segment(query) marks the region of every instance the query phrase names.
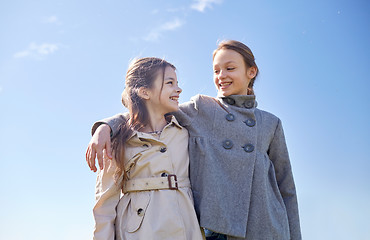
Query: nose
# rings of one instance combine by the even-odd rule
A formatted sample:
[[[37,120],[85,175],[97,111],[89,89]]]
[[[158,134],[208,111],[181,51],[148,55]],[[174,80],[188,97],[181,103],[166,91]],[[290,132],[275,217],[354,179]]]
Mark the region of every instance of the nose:
[[[222,70],[220,70],[218,76],[217,75],[218,79],[222,79],[225,78],[226,74],[226,72]]]
[[[183,90],[179,87],[177,87],[176,91],[179,95],[182,91]]]

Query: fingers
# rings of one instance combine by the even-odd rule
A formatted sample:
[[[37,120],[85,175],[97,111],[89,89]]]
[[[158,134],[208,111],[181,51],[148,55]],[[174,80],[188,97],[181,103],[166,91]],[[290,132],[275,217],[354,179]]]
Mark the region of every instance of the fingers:
[[[86,160],[91,170],[95,172],[97,171],[95,159],[96,158],[98,159],[98,163],[101,170],[103,169],[104,165],[104,156],[105,154],[106,158],[112,159],[110,136],[110,128],[108,125],[102,124],[104,125],[99,126],[92,137],[88,146],[88,148],[86,154]]]
[[[91,144],[89,144],[89,145],[86,152],[86,161],[88,165],[91,170],[92,171],[96,172],[97,168],[96,170],[95,163],[95,152],[92,147],[91,148]],[[94,153],[92,152],[94,151]]]
[[[89,165],[89,156],[90,152],[89,147],[86,149],[85,158],[88,165]]]
[[[99,149],[96,154],[98,159],[98,163],[101,171],[103,168],[103,151],[99,151]],[[95,160],[94,162],[94,168],[95,166]]]
[[[91,166],[90,162],[91,156],[91,149],[90,145],[89,145],[86,151],[86,156],[85,154],[86,161],[89,167],[92,171],[94,171],[92,167]]]
[[[109,159],[112,159],[112,152],[111,143],[110,139],[109,139],[106,144],[106,146],[105,150]]]
[[[89,166],[92,171],[95,172],[97,171],[97,169],[95,165],[95,162],[96,152],[94,147],[90,147],[89,163]]]

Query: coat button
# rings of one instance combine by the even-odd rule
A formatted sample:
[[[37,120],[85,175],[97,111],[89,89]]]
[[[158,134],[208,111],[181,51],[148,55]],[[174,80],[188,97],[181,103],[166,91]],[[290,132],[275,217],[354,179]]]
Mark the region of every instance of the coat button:
[[[235,100],[231,98],[225,98],[225,100],[228,104],[233,105],[235,104]]]
[[[167,173],[163,172],[161,175],[161,177],[167,177],[169,175]]]
[[[168,150],[164,147],[162,147],[160,150],[161,153],[164,153]]]
[[[255,126],[256,122],[254,119],[248,119],[243,122],[248,126],[251,127]]]
[[[233,146],[233,144],[231,140],[225,140],[223,143],[223,147],[226,149],[231,149]]]
[[[251,144],[247,144],[242,147],[243,148],[245,152],[253,152],[254,150],[254,146]]]
[[[244,107],[250,109],[248,108],[252,108],[254,104],[253,105],[253,101],[245,101],[244,103]]]
[[[139,216],[143,216],[144,214],[144,212],[142,208],[139,208],[137,211],[137,215]]]
[[[225,117],[227,121],[234,121],[235,120],[235,116],[232,114],[230,113],[225,116]]]

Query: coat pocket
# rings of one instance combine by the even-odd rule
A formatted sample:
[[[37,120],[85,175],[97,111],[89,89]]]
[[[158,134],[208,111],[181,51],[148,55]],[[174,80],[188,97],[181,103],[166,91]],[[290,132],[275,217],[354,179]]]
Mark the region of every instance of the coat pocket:
[[[277,209],[279,209],[279,208],[284,212],[286,212],[285,207],[285,206],[280,190],[277,181],[274,164],[273,163],[266,154],[265,157],[265,165],[267,169],[266,170],[268,173],[268,180],[267,180],[269,184],[269,198],[271,202],[275,203]]]
[[[270,162],[269,163],[268,174],[269,184],[270,188],[268,190],[268,202],[269,206],[268,208],[270,212],[271,216],[270,217],[274,219],[273,224],[274,222],[274,226],[281,234],[285,229],[285,233],[289,234],[289,225],[287,212],[285,204],[277,182],[274,164],[272,162],[266,155],[265,157],[266,161]]]
[[[121,239],[126,239],[128,233],[135,233],[141,226],[150,201],[150,192],[134,192],[126,194],[122,197],[118,205],[116,210],[117,214],[115,225],[116,231],[116,239],[120,240]]]
[[[127,226],[126,231],[132,233],[132,232],[136,232],[140,227],[143,220],[150,201],[150,191],[146,191],[142,192],[138,192],[132,193],[131,202],[131,210],[130,208],[131,214],[131,219],[127,222]]]

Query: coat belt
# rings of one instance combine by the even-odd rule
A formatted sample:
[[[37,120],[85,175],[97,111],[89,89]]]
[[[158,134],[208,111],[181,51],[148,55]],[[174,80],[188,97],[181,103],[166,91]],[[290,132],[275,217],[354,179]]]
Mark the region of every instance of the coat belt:
[[[125,181],[122,191],[125,193],[139,191],[158,190],[165,189],[176,190],[179,188],[186,187],[190,187],[190,182],[189,178],[177,178],[177,176],[172,174],[171,174],[166,177],[161,177],[141,178],[133,179]]]

